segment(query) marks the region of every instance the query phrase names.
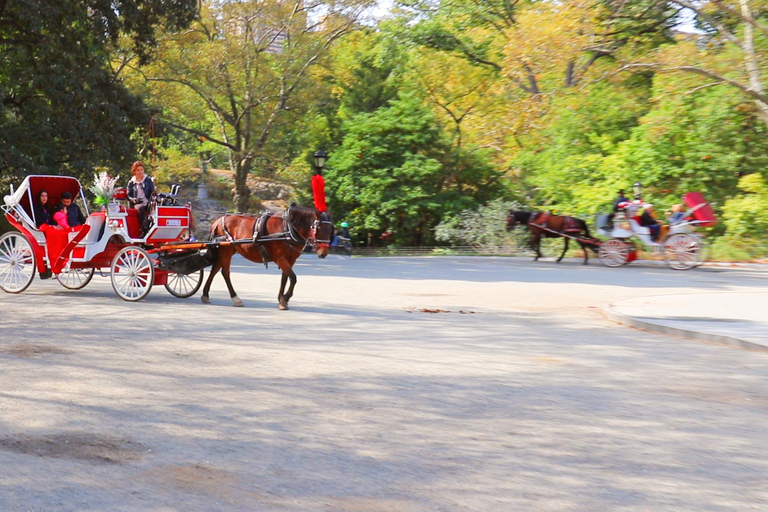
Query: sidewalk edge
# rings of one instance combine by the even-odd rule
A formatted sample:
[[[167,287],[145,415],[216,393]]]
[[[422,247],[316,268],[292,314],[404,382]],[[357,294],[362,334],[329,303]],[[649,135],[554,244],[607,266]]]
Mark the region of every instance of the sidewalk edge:
[[[602,308],[603,314],[610,320],[622,325],[626,325],[635,328],[657,333],[675,335],[694,340],[707,342],[752,350],[764,351],[768,351],[768,346],[742,339],[724,335],[706,333],[668,326],[661,325],[617,312],[612,310],[613,304],[608,304]]]

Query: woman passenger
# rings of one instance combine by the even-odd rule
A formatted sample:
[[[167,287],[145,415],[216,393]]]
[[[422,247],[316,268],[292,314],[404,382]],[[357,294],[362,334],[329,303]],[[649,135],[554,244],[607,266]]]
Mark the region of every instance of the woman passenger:
[[[36,225],[39,229],[43,224],[54,225],[56,224],[48,210],[48,192],[42,189],[37,196],[37,200],[34,205],[34,214]]]

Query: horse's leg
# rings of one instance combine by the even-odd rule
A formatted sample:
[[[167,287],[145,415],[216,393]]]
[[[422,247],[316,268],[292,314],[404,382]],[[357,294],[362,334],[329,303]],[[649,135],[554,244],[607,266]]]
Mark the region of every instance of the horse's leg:
[[[582,249],[584,253],[584,260],[583,264],[587,266],[589,259],[588,252],[588,248],[586,244],[580,241],[578,242]]]
[[[235,307],[243,307],[243,303],[236,293],[232,285],[230,277],[230,269],[231,261],[234,251],[225,251],[220,257],[221,267],[221,271],[229,291],[232,302]]]
[[[204,286],[201,298],[202,303],[206,304],[210,303],[209,294],[210,288],[214,277],[218,272],[221,267],[219,260],[217,260],[213,265],[209,273],[209,276]]]
[[[557,260],[558,264],[562,260],[569,247],[570,238],[566,237],[564,237],[565,242],[564,245],[564,249],[561,255]]]
[[[275,262],[282,269],[281,283],[278,298],[278,309],[283,310],[288,310],[288,302],[293,295],[293,291],[297,281],[297,278],[292,269],[293,264],[285,259],[281,259]],[[285,285],[290,278],[290,285],[286,293],[285,291]]]
[[[536,256],[534,260],[535,261],[537,261],[541,256],[542,258],[542,254],[540,250],[541,239],[541,235],[537,234],[534,238],[534,247],[536,252]]]

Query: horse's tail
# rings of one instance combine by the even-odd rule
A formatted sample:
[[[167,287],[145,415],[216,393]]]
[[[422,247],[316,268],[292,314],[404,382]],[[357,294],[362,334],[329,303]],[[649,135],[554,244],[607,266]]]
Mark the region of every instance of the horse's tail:
[[[583,232],[587,238],[593,238],[590,233],[587,223],[582,219],[577,219],[580,226]]]
[[[601,243],[598,239],[594,238],[590,233],[587,223],[582,219],[577,219],[580,226],[585,236],[582,242],[583,244],[597,254]]]

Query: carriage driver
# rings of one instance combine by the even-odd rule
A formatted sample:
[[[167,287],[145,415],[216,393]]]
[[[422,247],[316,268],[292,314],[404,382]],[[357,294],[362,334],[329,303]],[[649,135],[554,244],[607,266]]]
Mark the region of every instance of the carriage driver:
[[[146,230],[147,226],[145,226],[147,208],[155,190],[154,185],[151,178],[145,174],[145,169],[142,161],[137,161],[132,164],[131,172],[133,176],[129,182],[127,188],[127,196],[130,203],[138,212],[138,217],[142,231]]]

